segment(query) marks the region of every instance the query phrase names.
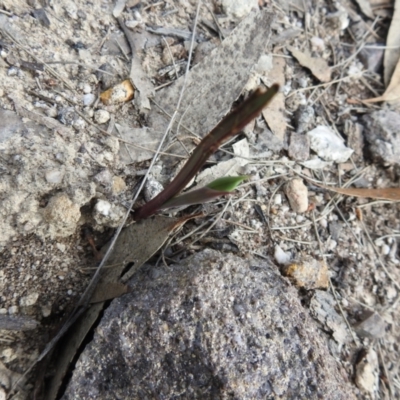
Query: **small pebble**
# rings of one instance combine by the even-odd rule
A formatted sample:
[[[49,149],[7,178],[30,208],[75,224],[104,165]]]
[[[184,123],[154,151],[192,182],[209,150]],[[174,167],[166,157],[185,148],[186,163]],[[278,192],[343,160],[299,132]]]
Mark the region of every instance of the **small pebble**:
[[[308,211],[308,190],[301,179],[297,178],[294,178],[285,185],[285,192],[288,199],[291,207],[294,212],[298,213],[302,213]]]
[[[109,202],[99,199],[101,200],[98,200],[95,206],[95,212],[96,212],[104,216],[108,216],[110,213],[111,209],[111,205]]]
[[[335,132],[329,127],[320,125],[315,128],[307,133],[310,140],[310,145],[311,149],[315,151],[323,160],[328,161],[333,161],[339,163],[343,163],[347,161],[352,154],[353,150],[345,146],[343,140],[337,136]]]
[[[64,172],[61,170],[53,169],[55,170],[50,170],[45,173],[45,178],[48,183],[57,184],[61,183],[64,176]]]
[[[52,107],[48,108],[45,112],[45,114],[49,117],[53,118],[57,117],[58,113],[57,108],[55,107]]]
[[[94,94],[90,93],[83,95],[83,102],[84,106],[90,106],[95,102],[96,96]]]
[[[94,114],[94,118],[95,122],[99,124],[103,124],[109,121],[110,117],[110,113],[108,111],[104,110],[96,110]]]
[[[325,45],[324,40],[318,37],[315,36],[311,38],[311,44],[314,51],[321,51],[325,50]]]
[[[355,330],[358,335],[363,338],[367,337],[370,338],[375,339],[383,337],[385,333],[386,325],[385,321],[383,319],[378,313],[369,311],[365,317],[362,322],[355,326]]]
[[[282,203],[282,195],[280,194],[276,194],[274,198],[274,204],[279,205]]]
[[[87,84],[86,83],[83,87],[83,91],[86,95],[87,94],[91,93],[91,86]]]
[[[297,161],[304,161],[308,160],[310,153],[310,145],[309,138],[305,135],[300,134],[296,133],[292,133],[290,138],[290,142],[288,152],[290,158]]]
[[[37,301],[39,297],[39,293],[37,292],[32,292],[26,296],[22,297],[19,302],[20,306],[22,307],[26,307],[34,305]]]
[[[144,196],[147,203],[149,201],[156,196],[164,189],[162,185],[158,181],[151,177],[149,177],[145,184],[144,191]]]
[[[326,229],[328,225],[326,218],[321,218],[323,219],[319,220],[319,224],[322,225],[320,226]]]
[[[359,389],[364,392],[369,394],[372,396],[378,386],[379,382],[379,369],[378,358],[376,352],[371,348],[368,352],[359,362],[356,366],[356,371],[355,382]]]
[[[278,264],[284,265],[289,263],[291,259],[291,254],[283,251],[281,247],[278,245],[275,246],[274,257],[275,259]]]
[[[381,248],[381,254],[384,255],[388,255],[390,252],[390,246],[389,246],[386,244],[384,244]]]
[[[8,309],[8,313],[11,315],[17,314],[18,312],[18,306],[10,306]]]

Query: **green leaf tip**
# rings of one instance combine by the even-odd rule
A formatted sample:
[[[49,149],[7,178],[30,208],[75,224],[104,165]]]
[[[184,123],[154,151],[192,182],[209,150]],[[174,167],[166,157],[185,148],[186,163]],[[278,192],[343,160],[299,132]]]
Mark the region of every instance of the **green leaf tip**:
[[[206,185],[207,188],[219,191],[229,192],[235,189],[241,183],[245,180],[249,178],[249,176],[245,175],[241,176],[234,176],[222,177],[217,179]]]

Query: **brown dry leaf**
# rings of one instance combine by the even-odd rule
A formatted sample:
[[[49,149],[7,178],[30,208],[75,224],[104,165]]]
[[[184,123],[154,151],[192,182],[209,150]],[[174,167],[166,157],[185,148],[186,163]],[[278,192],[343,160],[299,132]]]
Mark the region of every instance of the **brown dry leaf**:
[[[100,94],[101,101],[105,104],[116,104],[125,102],[129,101],[133,98],[134,94],[134,89],[129,79],[127,79]]]
[[[393,74],[389,85],[383,95],[378,97],[365,100],[363,100],[364,103],[368,103],[381,102],[385,101],[389,103],[394,104],[400,103],[400,59],[399,59],[396,67]]]
[[[331,79],[331,69],[328,65],[327,61],[321,58],[313,58],[308,54],[300,51],[291,46],[287,46],[288,49],[303,67],[309,68],[313,75],[322,82],[329,82]]]
[[[374,19],[375,17],[371,7],[370,1],[368,0],[356,0],[357,3],[364,15],[365,15],[371,19]]]
[[[400,0],[395,0],[394,5],[394,10],[392,19],[388,34],[386,43],[387,49],[385,50],[384,61],[384,81],[386,87],[390,86],[389,82],[391,83],[393,79],[392,76],[393,75],[400,58],[400,48],[397,46],[400,46]]]
[[[389,200],[400,201],[400,188],[389,188],[375,189],[353,188],[346,188],[334,187],[318,185],[328,190],[334,191],[334,192],[350,196],[368,198]]]
[[[128,263],[134,263],[122,279],[128,280],[166,241],[171,233],[183,226],[188,220],[199,216],[198,214],[182,218],[170,218],[158,215],[128,226],[122,231],[106,266],[101,272],[101,278],[91,299],[96,300],[110,298],[109,288],[112,293],[115,289],[120,290],[125,286],[118,282],[120,277]],[[104,302],[98,302],[91,305],[76,322],[66,335],[59,349],[55,361],[55,373],[46,389],[45,399],[53,400],[57,398],[57,394],[70,365],[75,356],[78,349],[98,318],[104,307]]]
[[[266,108],[261,112],[264,118],[272,132],[280,139],[283,141],[286,130],[286,121],[284,112],[285,108],[285,103],[284,94],[280,91],[275,97],[273,102]],[[268,73],[268,81],[271,82],[278,83],[282,88],[285,83],[284,67],[285,69],[285,59],[280,57],[273,57],[273,65],[272,69]]]

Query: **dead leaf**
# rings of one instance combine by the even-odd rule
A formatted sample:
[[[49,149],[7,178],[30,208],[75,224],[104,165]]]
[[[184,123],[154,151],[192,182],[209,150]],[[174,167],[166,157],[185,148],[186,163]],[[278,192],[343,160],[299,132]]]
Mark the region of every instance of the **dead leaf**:
[[[327,61],[321,58],[313,58],[308,54],[300,51],[288,45],[288,49],[298,61],[301,65],[307,68],[311,71],[314,76],[322,82],[329,82],[331,79],[331,69],[328,65]]]
[[[130,278],[165,242],[171,233],[182,227],[185,222],[200,215],[199,214],[181,218],[170,218],[158,215],[126,227],[121,233],[107,264],[101,273],[101,277],[91,298],[92,301],[110,298],[114,293],[114,288],[120,289],[124,286],[118,281],[128,263],[133,263],[132,267],[123,276],[124,281]],[[45,398],[51,400],[56,399],[60,387],[71,363],[75,356],[78,349],[98,318],[104,307],[104,302],[97,302],[88,308],[69,331],[63,340],[54,359],[55,363],[54,367],[55,373],[46,389]],[[103,253],[107,249],[102,249]]]
[[[369,0],[356,0],[357,3],[364,15],[365,15],[371,19],[374,19],[375,17],[370,4]]]
[[[283,92],[279,92],[275,97],[273,102],[266,108],[261,112],[264,118],[272,132],[281,140],[283,141],[286,130],[286,121],[284,112],[285,108],[285,100]],[[268,73],[267,77],[269,82],[278,83],[282,88],[285,84],[285,78],[284,71],[286,63],[284,58],[278,57],[273,57],[273,67]]]
[[[391,104],[396,104],[400,103],[400,59],[399,59],[396,67],[393,74],[389,85],[383,95],[379,96],[379,97],[363,100],[364,103],[370,103],[381,102],[385,101]]]
[[[384,60],[384,80],[386,87],[390,86],[389,82],[391,83],[393,79],[392,76],[393,75],[400,58],[400,48],[398,47],[400,44],[400,0],[395,0],[394,5],[394,10],[392,19],[387,38],[386,45],[387,47],[385,51]]]
[[[381,199],[385,200],[400,201],[400,188],[389,188],[375,189],[353,188],[347,188],[333,187],[321,185],[317,185],[324,188],[338,193],[350,196],[366,198]]]

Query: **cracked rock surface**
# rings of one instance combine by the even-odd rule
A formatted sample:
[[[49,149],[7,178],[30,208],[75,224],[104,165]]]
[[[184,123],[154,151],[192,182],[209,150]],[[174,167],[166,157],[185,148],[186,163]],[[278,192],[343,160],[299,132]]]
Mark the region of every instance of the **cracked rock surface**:
[[[110,399],[109,394],[121,399],[152,398],[157,395],[163,398],[220,399],[234,398],[247,399],[281,398],[285,399],[306,398],[353,399],[352,389],[340,372],[314,322],[300,303],[297,293],[285,278],[281,277],[276,267],[267,261],[246,260],[230,254],[223,255],[215,250],[205,250],[178,264],[167,267],[145,267],[132,282],[132,293],[115,300],[107,310],[98,327],[93,340],[86,348],[78,361],[72,378],[62,400],[83,399]]]

